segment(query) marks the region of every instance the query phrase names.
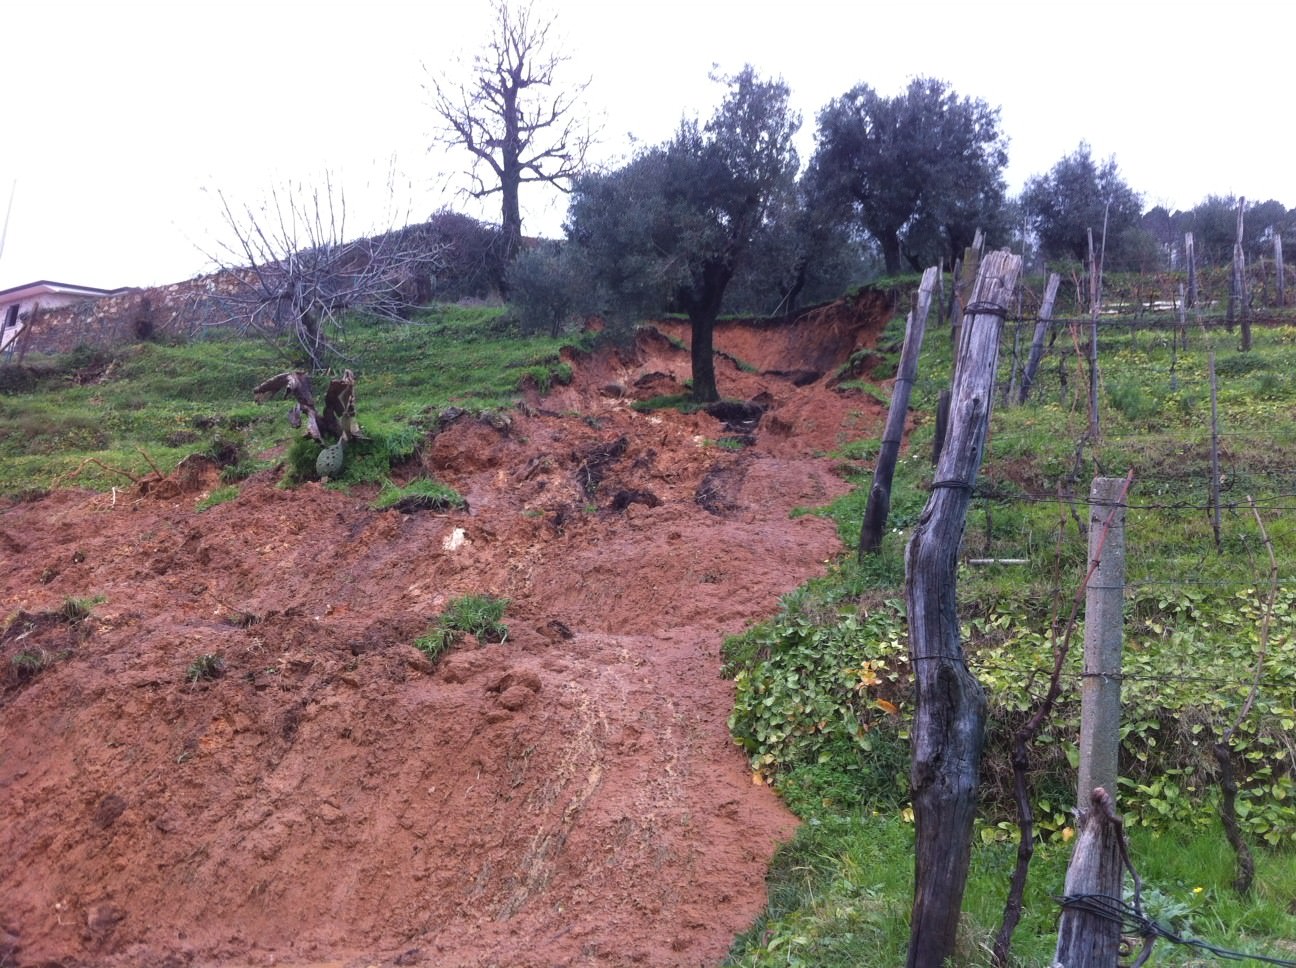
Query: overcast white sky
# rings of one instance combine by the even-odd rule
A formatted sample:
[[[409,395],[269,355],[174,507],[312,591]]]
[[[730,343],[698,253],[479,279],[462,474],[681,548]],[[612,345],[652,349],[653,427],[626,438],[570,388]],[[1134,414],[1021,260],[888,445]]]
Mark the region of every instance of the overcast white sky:
[[[488,0],[293,2],[289,0],[168,0],[162,3],[5,0],[0,9],[0,220],[12,190],[12,212],[0,264],[0,290],[40,278],[99,287],[162,284],[206,272],[221,229],[214,189],[238,201],[254,201],[289,179],[316,183],[327,168],[349,187],[355,231],[386,227],[386,210],[359,211],[366,183],[380,184],[392,158],[402,175],[401,209],[419,220],[454,200],[439,174],[461,160],[427,150],[432,123],[424,89],[427,67],[465,63],[488,29]],[[783,76],[804,119],[802,159],[812,150],[815,115],[829,101],[862,81],[891,96],[915,76],[934,76],[1001,109],[1002,128],[1011,140],[1006,176],[1012,192],[1087,140],[1098,158],[1114,155],[1128,183],[1153,204],[1187,209],[1209,194],[1237,194],[1296,205],[1292,88],[1296,6],[1288,0],[1066,2],[1001,0],[920,3],[738,0],[536,0],[537,9],[553,12],[572,80],[590,77],[589,100],[605,121],[600,161],[625,155],[628,132],[651,144],[667,138],[683,115],[709,116],[722,91],[707,79],[713,64],[731,74],[750,62],[765,76]],[[523,196],[525,232],[558,234],[564,209],[560,197]],[[494,209],[472,213],[498,221]]]

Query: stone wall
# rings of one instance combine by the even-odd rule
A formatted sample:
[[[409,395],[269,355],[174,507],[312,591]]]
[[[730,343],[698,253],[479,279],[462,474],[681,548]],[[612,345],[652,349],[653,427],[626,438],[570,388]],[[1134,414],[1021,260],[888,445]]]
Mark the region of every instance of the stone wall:
[[[18,360],[31,353],[51,354],[69,351],[81,345],[101,346],[148,339],[186,339],[210,328],[228,325],[232,314],[245,323],[277,305],[273,293],[281,288],[273,264],[261,267],[260,275],[248,269],[231,269],[160,287],[128,290],[113,295],[54,308],[40,308],[19,318],[26,324],[11,348]],[[375,237],[349,242],[339,248],[304,250],[307,259],[321,252],[310,283],[318,286],[323,276],[325,289],[336,278],[338,292],[344,293],[354,285],[354,277],[373,271],[397,314],[453,293],[452,298],[475,293],[486,285],[485,250],[477,252],[465,244],[463,225],[441,222],[418,223]],[[477,235],[493,239],[489,227],[477,226]],[[466,265],[458,265],[448,257],[453,253]],[[469,255],[483,262],[472,265]]]
[[[216,273],[160,287],[133,289],[107,297],[86,300],[56,308],[39,308],[26,316],[24,329],[15,345],[15,354],[66,352],[80,345],[103,345],[157,338],[186,338],[208,327],[225,323],[218,296],[230,291],[235,281],[226,273]]]

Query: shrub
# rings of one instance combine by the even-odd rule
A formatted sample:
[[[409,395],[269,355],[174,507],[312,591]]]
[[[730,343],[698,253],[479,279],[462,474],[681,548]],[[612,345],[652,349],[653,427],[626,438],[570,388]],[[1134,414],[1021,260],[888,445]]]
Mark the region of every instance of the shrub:
[[[556,338],[568,322],[589,308],[585,304],[586,295],[592,288],[588,274],[583,265],[565,248],[553,242],[519,254],[507,273],[511,305],[524,334],[547,334]]]
[[[447,247],[442,255],[443,264],[433,283],[434,297],[450,303],[464,299],[484,299],[497,290],[502,273],[503,238],[499,228],[447,209],[441,209],[427,222],[433,242]]]
[[[898,712],[906,651],[903,619],[897,602],[862,618],[850,610],[828,619],[795,606],[781,616],[725,643],[730,668],[742,664],[735,675],[736,699],[729,725],[734,737],[748,752],[754,773],[765,778],[787,777],[813,797],[818,790],[842,784],[841,775],[852,777],[849,782],[879,791],[892,789],[895,736],[892,717]]]

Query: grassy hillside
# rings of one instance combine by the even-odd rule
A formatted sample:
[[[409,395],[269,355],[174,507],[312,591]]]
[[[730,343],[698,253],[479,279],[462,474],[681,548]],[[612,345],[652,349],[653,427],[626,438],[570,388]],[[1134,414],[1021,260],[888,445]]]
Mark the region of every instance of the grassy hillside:
[[[23,367],[0,367],[0,495],[73,484],[103,489],[149,473],[154,468],[167,472],[192,452],[218,455],[231,481],[273,464],[282,449],[301,435],[288,425],[289,404],[279,401],[255,404],[250,390],[269,376],[292,367],[292,361],[264,342],[220,336],[179,346],[140,342],[112,350],[85,350],[54,359],[28,361]],[[341,482],[380,478],[389,460],[408,455],[442,408],[456,406],[474,411],[513,407],[520,387],[527,379],[539,385],[569,378],[570,370],[557,358],[561,341],[519,337],[501,323],[500,309],[446,307],[426,311],[406,326],[358,321],[349,328],[345,345],[346,363],[356,374],[360,424],[373,441],[355,452],[373,459],[350,462]],[[317,395],[322,396],[323,378],[316,380]]]

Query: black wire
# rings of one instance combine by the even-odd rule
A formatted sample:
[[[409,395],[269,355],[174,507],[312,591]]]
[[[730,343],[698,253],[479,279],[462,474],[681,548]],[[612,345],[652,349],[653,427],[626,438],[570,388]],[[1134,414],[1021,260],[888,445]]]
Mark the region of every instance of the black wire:
[[[1227,960],[1242,961],[1254,961],[1291,968],[1296,968],[1296,961],[1225,949],[1202,940],[1182,937],[1163,924],[1147,917],[1123,899],[1103,895],[1082,893],[1054,898],[1062,907],[1076,909],[1095,916],[1119,923],[1126,934],[1135,934],[1143,939],[1162,938],[1172,943],[1193,947]]]

